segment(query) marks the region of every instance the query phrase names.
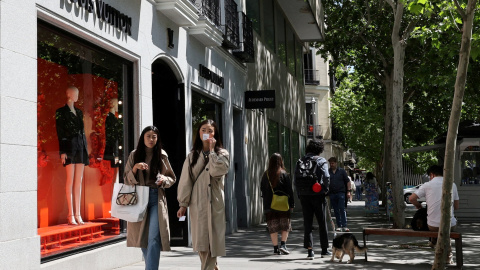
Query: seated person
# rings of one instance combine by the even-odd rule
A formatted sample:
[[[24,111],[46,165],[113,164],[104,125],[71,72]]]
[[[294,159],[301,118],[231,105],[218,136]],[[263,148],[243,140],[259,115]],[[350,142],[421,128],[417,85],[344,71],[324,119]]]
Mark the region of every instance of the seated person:
[[[424,184],[414,193],[409,198],[410,202],[418,209],[422,209],[422,205],[417,200],[421,197],[426,197],[427,211],[428,215],[427,220],[428,227],[430,231],[439,231],[439,228],[442,214],[441,209],[442,197],[443,175],[443,167],[438,165],[434,165],[429,167],[427,171],[430,181]],[[459,198],[456,185],[453,182],[452,193],[452,198],[451,227],[451,231],[454,231],[457,221],[454,216],[453,211],[459,209]],[[451,245],[449,247],[449,255],[447,258],[447,264],[453,264],[452,260]],[[436,238],[433,238],[430,245],[433,248],[436,243]]]

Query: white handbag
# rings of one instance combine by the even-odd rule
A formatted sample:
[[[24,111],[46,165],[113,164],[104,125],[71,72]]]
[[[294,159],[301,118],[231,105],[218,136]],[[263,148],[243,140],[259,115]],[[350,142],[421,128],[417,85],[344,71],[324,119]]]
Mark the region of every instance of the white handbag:
[[[141,186],[137,185],[133,186],[127,185],[120,183],[115,183],[113,192],[112,196],[111,207],[111,216],[114,217],[131,222],[137,222],[142,221],[145,215],[149,199],[149,186]],[[135,204],[130,204],[126,205],[117,203],[117,199],[120,191],[123,193],[136,193],[137,201]]]

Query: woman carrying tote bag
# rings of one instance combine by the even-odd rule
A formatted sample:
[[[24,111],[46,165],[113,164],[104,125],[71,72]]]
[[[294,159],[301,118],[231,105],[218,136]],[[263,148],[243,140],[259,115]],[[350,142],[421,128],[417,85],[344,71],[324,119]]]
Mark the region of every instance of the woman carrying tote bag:
[[[127,247],[141,247],[145,260],[145,270],[158,270],[161,250],[166,251],[170,251],[170,237],[167,202],[164,189],[172,186],[175,182],[176,178],[169,162],[167,154],[164,150],[162,150],[159,131],[155,126],[147,126],[142,132],[137,144],[137,148],[130,153],[128,160],[125,166],[124,179],[125,184],[146,186],[150,187],[149,194],[149,201],[146,212],[145,218],[139,222],[128,222],[127,233]]]
[[[261,182],[261,189],[263,200],[263,205],[266,217],[268,231],[270,235],[274,250],[274,254],[289,254],[286,244],[289,232],[292,230],[291,223],[290,214],[294,207],[294,200],[291,180],[285,169],[282,157],[279,153],[275,153],[270,157],[267,171],[263,174]],[[286,211],[276,211],[271,209],[271,205],[274,191],[279,193],[288,195],[288,202],[290,209]],[[281,244],[278,246],[278,233],[281,233]]]

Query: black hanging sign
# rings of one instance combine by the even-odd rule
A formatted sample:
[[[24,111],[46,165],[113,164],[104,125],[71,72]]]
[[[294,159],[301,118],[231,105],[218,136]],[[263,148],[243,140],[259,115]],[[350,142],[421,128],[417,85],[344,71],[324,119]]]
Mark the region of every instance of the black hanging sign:
[[[246,91],[245,94],[245,108],[248,109],[254,109],[271,108],[275,108],[275,90],[259,90],[257,91]]]

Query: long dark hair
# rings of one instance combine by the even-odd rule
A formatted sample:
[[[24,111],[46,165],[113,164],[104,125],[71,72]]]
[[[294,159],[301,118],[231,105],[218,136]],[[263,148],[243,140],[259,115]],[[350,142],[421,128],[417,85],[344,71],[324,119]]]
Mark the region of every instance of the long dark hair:
[[[270,184],[271,182],[272,187],[276,187],[279,181],[280,175],[281,173],[286,171],[285,169],[283,160],[282,156],[278,153],[274,153],[270,158],[269,161],[267,173],[269,178]]]
[[[200,138],[200,131],[202,126],[206,124],[210,124],[214,129],[214,138],[216,142],[214,150],[217,154],[222,148],[223,150],[223,145],[220,137],[220,133],[218,128],[216,124],[213,120],[209,119],[202,121],[199,125],[194,141],[194,144],[191,150],[193,153],[191,167],[193,168],[196,163],[197,163],[200,153],[203,149],[203,145],[202,138]]]
[[[152,125],[153,126],[148,126],[144,128],[142,132],[138,141],[136,150],[134,154],[134,164],[141,162],[145,162],[146,156],[146,146],[144,141],[144,137],[147,132],[152,131],[157,135],[157,142],[153,149],[153,154],[151,164],[149,164],[150,170],[150,176],[152,179],[156,177],[157,173],[161,171],[162,167],[161,157],[162,147],[160,136],[158,128]],[[146,172],[145,169],[143,172],[145,177]]]

